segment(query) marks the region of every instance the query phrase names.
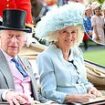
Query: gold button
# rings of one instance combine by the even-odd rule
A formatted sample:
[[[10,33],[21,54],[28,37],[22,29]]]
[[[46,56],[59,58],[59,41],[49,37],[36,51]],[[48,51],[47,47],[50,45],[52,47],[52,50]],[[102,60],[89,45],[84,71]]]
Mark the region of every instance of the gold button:
[[[6,7],[9,7],[9,4],[7,4]]]

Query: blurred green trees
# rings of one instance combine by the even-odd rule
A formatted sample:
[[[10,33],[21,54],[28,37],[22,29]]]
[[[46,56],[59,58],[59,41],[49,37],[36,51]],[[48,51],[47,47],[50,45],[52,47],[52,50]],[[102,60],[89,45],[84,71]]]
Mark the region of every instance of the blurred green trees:
[[[103,4],[105,1],[105,0],[88,0],[90,4],[91,3],[95,1],[100,2],[98,3]]]

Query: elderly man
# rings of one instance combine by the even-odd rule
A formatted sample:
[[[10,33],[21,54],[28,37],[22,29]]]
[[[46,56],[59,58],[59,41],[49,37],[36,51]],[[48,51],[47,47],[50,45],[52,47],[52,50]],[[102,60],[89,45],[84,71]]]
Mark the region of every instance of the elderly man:
[[[22,48],[26,40],[25,34],[31,32],[30,28],[26,28],[25,25],[25,11],[21,10],[11,9],[7,9],[9,10],[4,10],[3,15],[3,22],[1,27],[0,25],[0,30],[1,30],[0,34],[1,40],[0,59],[0,101],[5,101],[9,102],[10,105],[14,105],[13,104],[17,105],[30,103],[32,101],[32,97],[34,100],[38,100],[38,99],[44,102],[47,101],[38,94],[36,86],[36,81],[34,76],[32,70],[30,63],[26,60],[28,59],[20,58],[18,55],[18,54]]]

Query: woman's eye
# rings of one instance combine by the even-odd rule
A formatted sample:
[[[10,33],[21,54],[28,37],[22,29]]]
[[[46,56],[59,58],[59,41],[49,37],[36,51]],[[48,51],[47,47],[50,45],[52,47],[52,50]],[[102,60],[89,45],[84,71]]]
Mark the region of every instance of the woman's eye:
[[[72,31],[71,33],[74,34],[72,33],[76,33],[76,31]]]
[[[63,33],[67,33],[67,31],[63,31]]]

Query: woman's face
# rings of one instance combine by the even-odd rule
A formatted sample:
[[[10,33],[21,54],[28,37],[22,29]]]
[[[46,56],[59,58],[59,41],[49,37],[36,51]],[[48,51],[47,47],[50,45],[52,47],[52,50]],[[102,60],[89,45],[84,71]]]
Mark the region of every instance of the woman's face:
[[[86,16],[90,17],[91,15],[92,17],[92,9],[89,9],[85,11]]]
[[[68,26],[70,27],[66,27],[66,28],[59,31],[58,40],[59,47],[60,45],[61,47],[69,49],[69,48],[73,47],[73,46],[77,40],[78,38],[78,27],[76,26]]]
[[[103,15],[101,13],[101,9],[100,8],[96,8],[94,11],[97,16]]]

